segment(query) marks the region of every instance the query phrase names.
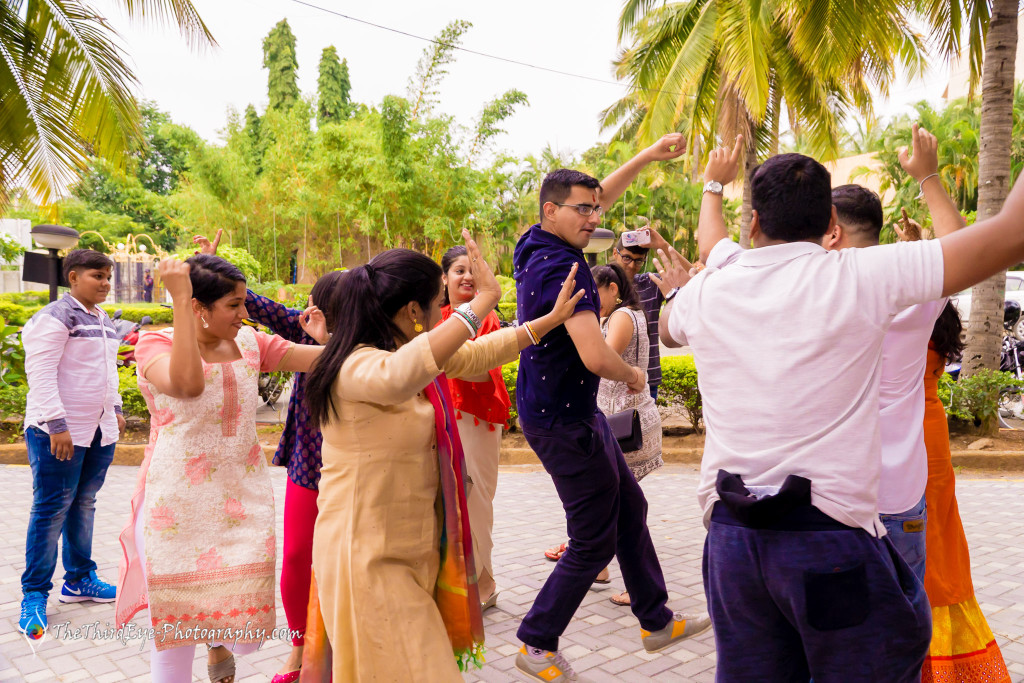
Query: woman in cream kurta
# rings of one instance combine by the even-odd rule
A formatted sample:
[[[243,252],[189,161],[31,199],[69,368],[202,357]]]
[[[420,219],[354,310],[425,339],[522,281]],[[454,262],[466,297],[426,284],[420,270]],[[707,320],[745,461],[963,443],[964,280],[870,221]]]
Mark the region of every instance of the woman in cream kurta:
[[[506,329],[464,344],[443,368],[437,368],[426,333],[392,352],[361,345],[345,360],[333,389],[338,418],[323,426],[323,462],[313,547],[313,562],[325,625],[333,648],[334,681],[462,681],[441,616],[434,602],[434,588],[438,573],[441,524],[434,410],[422,391],[442,370],[450,377],[474,376],[519,357],[516,329]]]

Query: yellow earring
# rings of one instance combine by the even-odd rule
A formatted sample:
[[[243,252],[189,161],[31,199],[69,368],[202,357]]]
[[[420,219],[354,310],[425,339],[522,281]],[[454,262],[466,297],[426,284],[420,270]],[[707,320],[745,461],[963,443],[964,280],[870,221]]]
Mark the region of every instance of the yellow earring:
[[[418,333],[422,332],[424,328],[422,324],[421,325],[418,321],[414,323],[414,331]]]

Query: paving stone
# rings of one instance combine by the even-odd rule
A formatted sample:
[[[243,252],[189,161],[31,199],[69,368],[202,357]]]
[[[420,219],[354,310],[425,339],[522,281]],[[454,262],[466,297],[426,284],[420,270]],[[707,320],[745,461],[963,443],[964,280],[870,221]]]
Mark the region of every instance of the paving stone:
[[[542,551],[566,538],[564,516],[548,475],[527,468],[502,469],[495,505],[494,562],[501,594],[497,608],[485,614],[489,660],[482,670],[465,673],[465,680],[501,683],[524,680],[514,669],[518,626],[555,564],[544,560]],[[7,681],[150,681],[148,644],[136,639],[130,641],[47,638],[33,650],[16,628],[21,596],[19,578],[23,568],[25,530],[31,499],[31,475],[28,467],[0,466],[0,488],[6,493],[9,513],[0,517],[0,683]],[[957,486],[959,504],[971,550],[976,591],[1014,680],[1024,680],[1024,549],[1018,540],[1024,533],[1024,479],[961,479]],[[640,643],[638,622],[627,609],[611,605],[607,597],[623,588],[618,564],[612,563],[610,589],[589,592],[562,641],[579,670],[596,682],[671,681],[709,683],[714,680],[715,660],[713,633],[708,632],[655,656],[644,652]],[[685,468],[666,468],[647,477],[642,484],[650,504],[650,528],[665,575],[672,609],[692,613],[706,610],[700,569],[705,532],[694,497],[696,475]],[[98,496],[94,552],[102,576],[115,580],[120,552],[117,537],[125,521],[126,503],[135,487],[136,467],[112,467]],[[238,683],[265,683],[288,655],[290,642],[274,640],[252,655],[238,658]],[[101,628],[113,621],[112,606],[92,603],[61,604],[52,598],[47,608],[51,625],[67,623],[76,628],[98,623]],[[285,472],[280,468],[271,468],[276,501],[284,500]],[[205,654],[199,651],[193,665],[193,681],[206,681]],[[280,603],[277,610],[278,627],[287,626]],[[278,530],[279,547],[284,534],[279,509]],[[54,583],[56,593],[60,585],[59,571]],[[144,614],[134,620],[142,627]]]

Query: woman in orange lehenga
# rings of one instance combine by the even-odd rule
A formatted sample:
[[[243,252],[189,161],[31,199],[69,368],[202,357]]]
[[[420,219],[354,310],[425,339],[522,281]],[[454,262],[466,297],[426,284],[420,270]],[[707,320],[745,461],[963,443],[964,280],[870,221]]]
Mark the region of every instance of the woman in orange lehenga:
[[[955,496],[955,483],[945,411],[938,395],[938,381],[948,360],[958,356],[963,347],[960,338],[962,327],[956,309],[948,302],[935,325],[930,345],[924,381],[926,400],[924,430],[928,459],[926,547],[927,554],[924,586],[932,607],[933,633],[929,656],[925,660],[922,675],[922,683],[971,683],[975,682],[1010,683],[1010,678],[999,648],[975,597],[971,578],[969,552]]]

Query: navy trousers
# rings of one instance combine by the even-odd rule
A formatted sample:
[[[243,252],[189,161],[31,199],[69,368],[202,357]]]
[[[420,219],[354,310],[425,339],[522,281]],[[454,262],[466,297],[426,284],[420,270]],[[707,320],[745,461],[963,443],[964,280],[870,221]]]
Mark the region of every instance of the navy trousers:
[[[716,640],[718,682],[774,681],[804,683],[813,678],[814,683],[912,683],[921,681],[921,668],[931,642],[931,614],[924,587],[887,537],[876,539],[864,531],[833,522],[814,508],[807,508],[827,522],[804,528],[755,529],[741,525],[720,501],[715,507],[705,544],[703,567],[705,589]]]
[[[671,619],[664,579],[646,523],[647,502],[629,468],[604,416],[599,413],[586,421],[556,424],[551,430],[523,425],[524,435],[551,477],[565,510],[569,540],[568,548],[557,563],[518,630],[518,637],[526,645],[553,651],[558,649],[558,640],[582,602],[597,575],[617,555],[626,588],[630,595],[632,611],[644,629],[654,631],[665,627]]]

